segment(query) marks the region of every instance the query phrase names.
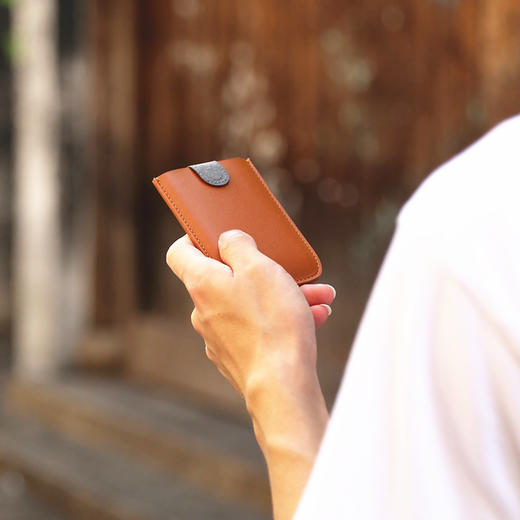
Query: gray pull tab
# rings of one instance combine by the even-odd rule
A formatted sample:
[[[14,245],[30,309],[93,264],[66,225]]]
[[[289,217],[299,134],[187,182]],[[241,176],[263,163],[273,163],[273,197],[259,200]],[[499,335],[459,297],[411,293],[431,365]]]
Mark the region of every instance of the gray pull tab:
[[[229,182],[230,178],[229,174],[225,168],[217,161],[212,161],[189,166],[194,172],[198,174],[201,179],[208,184],[214,186],[224,186]]]

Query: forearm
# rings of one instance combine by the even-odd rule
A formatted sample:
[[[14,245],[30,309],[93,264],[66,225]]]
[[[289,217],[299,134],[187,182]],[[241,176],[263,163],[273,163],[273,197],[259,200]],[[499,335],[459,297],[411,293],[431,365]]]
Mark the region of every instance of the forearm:
[[[275,520],[290,520],[293,516],[313,466],[328,420],[328,413],[315,370],[310,372],[308,376],[299,374],[295,379],[290,376],[279,383],[269,380],[263,385],[259,384],[260,390],[253,392],[248,399],[248,408],[251,415],[256,436],[267,463],[271,488],[274,516]]]

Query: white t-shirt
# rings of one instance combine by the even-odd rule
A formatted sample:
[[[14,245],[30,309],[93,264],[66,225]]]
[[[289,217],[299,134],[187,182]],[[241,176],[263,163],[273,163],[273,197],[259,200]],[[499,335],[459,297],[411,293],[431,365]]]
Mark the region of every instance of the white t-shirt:
[[[520,519],[520,116],[501,124],[459,156],[438,169],[422,185],[399,213],[397,228],[369,300],[313,471],[293,519],[298,520],[340,519],[353,520],[461,520]]]

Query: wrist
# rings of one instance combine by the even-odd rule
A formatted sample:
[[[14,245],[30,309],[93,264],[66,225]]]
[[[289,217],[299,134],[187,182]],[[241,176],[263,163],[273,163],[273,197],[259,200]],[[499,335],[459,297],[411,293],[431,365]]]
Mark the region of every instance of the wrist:
[[[317,375],[315,367],[300,364],[292,367],[286,365],[283,370],[266,370],[263,374],[259,373],[249,382],[245,397],[246,405],[251,418],[257,440],[266,458],[271,452],[283,450],[293,451],[303,456],[314,457],[319,447],[329,417]]]

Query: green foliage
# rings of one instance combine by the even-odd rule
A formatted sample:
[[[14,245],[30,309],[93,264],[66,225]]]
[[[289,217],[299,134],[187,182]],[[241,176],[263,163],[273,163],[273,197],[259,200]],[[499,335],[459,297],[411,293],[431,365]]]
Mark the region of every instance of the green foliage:
[[[11,31],[9,30],[0,36],[1,44],[1,52],[5,55],[9,62],[12,62],[15,56],[15,48],[14,39]],[[4,7],[10,9],[14,6],[16,0],[0,0],[0,7]]]
[[[16,53],[16,47],[14,39],[12,34],[13,33],[9,32],[3,36],[1,45],[2,51],[7,58],[11,63],[14,61]]]

